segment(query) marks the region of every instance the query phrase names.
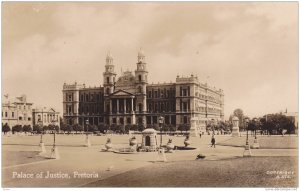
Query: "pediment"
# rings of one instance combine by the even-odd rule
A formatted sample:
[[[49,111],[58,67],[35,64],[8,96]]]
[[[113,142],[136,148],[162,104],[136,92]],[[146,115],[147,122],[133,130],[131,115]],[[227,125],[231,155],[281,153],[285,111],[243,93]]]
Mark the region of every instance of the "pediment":
[[[111,94],[110,96],[133,96],[133,94],[124,90],[117,90],[117,91]]]

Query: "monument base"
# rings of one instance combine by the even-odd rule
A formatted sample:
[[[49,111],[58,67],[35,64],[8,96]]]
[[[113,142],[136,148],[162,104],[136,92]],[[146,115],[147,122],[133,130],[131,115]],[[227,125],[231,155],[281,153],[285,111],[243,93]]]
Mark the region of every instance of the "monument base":
[[[46,151],[45,146],[43,142],[42,141],[39,145],[39,151],[40,151],[39,155],[42,155],[46,153]]]
[[[243,154],[243,157],[251,157],[252,155],[251,150],[249,145],[246,145],[245,148],[245,150]]]
[[[239,128],[237,127],[233,127],[232,132],[232,137],[239,137],[240,133],[239,132]]]
[[[251,147],[254,149],[259,149],[260,147],[258,140],[259,139],[255,139],[254,142],[253,146]]]
[[[158,151],[158,153],[157,160],[155,161],[160,162],[167,162],[166,155],[165,157],[165,152],[164,148],[160,148]]]
[[[58,148],[55,146],[53,146],[53,148],[51,150],[50,158],[53,159],[59,159],[60,157],[58,152]]]
[[[91,147],[91,144],[89,138],[86,138],[85,145],[83,146],[87,147]]]

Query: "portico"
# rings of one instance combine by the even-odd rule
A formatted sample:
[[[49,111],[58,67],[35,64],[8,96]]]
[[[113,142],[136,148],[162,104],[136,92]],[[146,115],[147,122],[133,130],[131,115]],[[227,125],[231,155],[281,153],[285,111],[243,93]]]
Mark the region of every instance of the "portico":
[[[136,103],[135,96],[132,94],[123,90],[119,90],[114,93],[110,95],[109,104],[109,118],[110,124],[124,125],[129,124],[135,124],[136,122],[135,117],[135,113]]]

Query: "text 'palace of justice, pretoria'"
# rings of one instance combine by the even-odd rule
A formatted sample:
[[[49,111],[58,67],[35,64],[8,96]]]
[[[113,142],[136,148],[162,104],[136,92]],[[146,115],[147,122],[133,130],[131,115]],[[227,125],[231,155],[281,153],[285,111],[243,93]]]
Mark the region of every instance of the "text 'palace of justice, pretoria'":
[[[63,88],[63,118],[66,123],[72,125],[77,124],[84,125],[86,120],[91,125],[107,124],[108,125],[122,125],[133,124],[142,125],[146,127],[151,125],[158,124],[158,119],[160,116],[164,117],[164,124],[177,126],[182,125],[189,125],[192,119],[196,119],[195,122],[198,130],[204,132],[207,123],[211,121],[224,121],[224,95],[223,90],[210,87],[205,83],[199,83],[197,76],[192,75],[187,77],[181,77],[177,75],[175,83],[166,83],[148,84],[148,75],[147,66],[144,53],[141,49],[138,53],[138,60],[134,74],[130,71],[122,72],[121,76],[117,79],[112,55],[108,53],[106,58],[105,71],[103,74],[103,86],[97,87],[88,87],[84,84],[75,83],[71,84],[64,83]]]

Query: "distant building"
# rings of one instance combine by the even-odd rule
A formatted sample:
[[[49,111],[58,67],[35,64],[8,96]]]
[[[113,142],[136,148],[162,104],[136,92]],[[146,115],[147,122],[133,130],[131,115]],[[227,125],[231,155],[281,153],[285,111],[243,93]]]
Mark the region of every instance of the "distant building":
[[[182,124],[190,124],[191,117],[197,118],[197,125],[201,130],[205,129],[206,123],[212,119],[217,121],[224,120],[224,94],[222,90],[210,87],[206,84],[200,83],[196,76],[181,77],[177,76],[175,83],[168,83],[148,84],[148,72],[144,54],[141,50],[138,54],[138,61],[136,64],[136,69],[133,73],[129,71],[123,72],[117,80],[114,68],[113,58],[110,52],[106,58],[105,72],[103,74],[103,87],[88,87],[84,84],[68,84],[64,83],[63,88],[63,119],[68,124],[79,124],[83,125],[88,120],[89,124],[96,125],[101,123],[121,125],[132,124],[145,124],[143,125],[158,124],[158,116],[164,116],[164,124],[171,124],[175,126]]]
[[[54,125],[60,126],[59,112],[58,112],[53,108],[40,107],[38,108],[33,109],[32,113],[33,117],[33,125],[38,125],[47,126],[51,124]]]
[[[7,96],[9,95],[4,95],[2,99],[2,124],[6,124],[6,123],[11,127],[17,125],[32,125],[32,107],[33,103],[27,102],[26,98],[26,94],[19,97],[13,98],[12,99]]]
[[[51,124],[51,122],[55,125],[59,125],[59,112],[58,112],[52,108],[38,108],[34,109],[33,107],[33,103],[29,102],[27,102],[26,95],[23,95],[19,97],[11,98],[7,94],[3,96],[2,101],[2,126],[7,123],[11,129],[14,125],[19,125],[23,126],[26,125],[30,125],[32,128],[34,124],[37,124],[37,121],[40,119],[43,126],[45,126]]]
[[[298,128],[298,112],[288,112],[287,110],[283,113],[282,114],[288,117],[293,121],[296,128],[297,130]]]

